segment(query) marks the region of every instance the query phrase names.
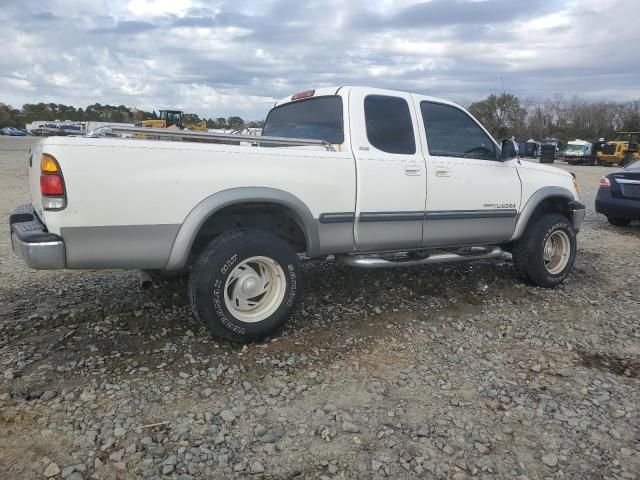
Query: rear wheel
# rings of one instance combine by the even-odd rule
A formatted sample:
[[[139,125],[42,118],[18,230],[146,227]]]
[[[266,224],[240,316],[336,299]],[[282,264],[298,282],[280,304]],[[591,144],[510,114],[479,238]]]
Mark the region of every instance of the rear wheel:
[[[615,226],[619,226],[624,227],[622,226],[627,226],[631,223],[631,219],[620,218],[616,218],[607,216],[607,219],[610,224]]]
[[[301,296],[301,274],[297,256],[284,240],[270,233],[256,230],[239,230],[224,234],[212,241],[201,254],[192,269],[189,284],[189,294],[194,315],[215,335],[230,341],[244,343],[259,340],[275,332],[286,322]]]
[[[546,214],[533,222],[526,230],[522,238],[515,243],[513,254],[514,266],[518,275],[524,280],[541,287],[550,288],[562,283],[571,272],[575,260],[577,243],[575,232],[569,219],[559,214]]]

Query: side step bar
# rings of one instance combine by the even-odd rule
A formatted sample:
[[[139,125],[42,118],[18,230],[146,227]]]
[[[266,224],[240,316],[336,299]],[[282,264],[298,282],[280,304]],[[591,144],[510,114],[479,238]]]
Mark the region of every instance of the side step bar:
[[[397,267],[456,262],[496,258],[502,256],[505,252],[500,248],[496,246],[492,247],[475,247],[456,253],[451,252],[443,253],[436,253],[420,258],[404,257],[396,259],[391,259],[361,255],[336,255],[336,262],[345,265],[355,267],[371,269]]]

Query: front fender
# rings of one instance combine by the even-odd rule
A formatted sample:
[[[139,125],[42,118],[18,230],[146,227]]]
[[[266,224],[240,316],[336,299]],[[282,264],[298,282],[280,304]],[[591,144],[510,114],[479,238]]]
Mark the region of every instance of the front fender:
[[[557,186],[546,186],[536,191],[528,200],[518,215],[516,222],[516,226],[513,234],[509,241],[513,241],[519,239],[523,234],[532,216],[537,208],[544,200],[555,197],[559,197],[565,199],[569,202],[575,202],[574,196],[571,191],[566,188]]]

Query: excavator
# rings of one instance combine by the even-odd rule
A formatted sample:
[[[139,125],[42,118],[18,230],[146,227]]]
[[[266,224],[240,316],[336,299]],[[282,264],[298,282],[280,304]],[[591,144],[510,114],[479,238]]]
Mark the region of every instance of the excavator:
[[[602,165],[610,165],[619,164],[623,166],[640,159],[640,132],[616,132],[614,139],[604,144],[601,151],[597,153],[599,163]]]
[[[190,124],[185,125],[183,121],[184,113],[178,110],[159,110],[159,119],[154,119],[144,120],[136,123],[136,126],[148,128],[168,128],[180,130],[185,129],[196,131],[204,132],[208,131],[206,119],[198,123]]]

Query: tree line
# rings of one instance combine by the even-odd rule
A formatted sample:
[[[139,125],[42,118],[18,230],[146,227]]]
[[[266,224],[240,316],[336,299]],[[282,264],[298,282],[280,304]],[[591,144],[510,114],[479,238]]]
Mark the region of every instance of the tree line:
[[[8,127],[25,128],[26,124],[36,121],[45,121],[66,120],[78,122],[83,121],[95,121],[121,123],[133,123],[144,120],[159,118],[157,111],[147,111],[124,106],[104,105],[96,103],[85,108],[79,108],[62,104],[50,103],[24,104],[20,110],[4,103],[0,103],[0,128]],[[212,118],[201,118],[197,115],[192,113],[186,113],[183,120],[185,124],[196,124],[206,119],[208,128],[229,129],[237,129],[245,126],[245,121],[239,116]]]
[[[490,95],[483,100],[470,104],[469,111],[498,139],[514,137],[521,140],[534,139],[555,138],[568,141],[578,138],[593,142],[601,138],[609,140],[615,131],[640,131],[640,100],[624,102],[601,101],[589,101],[575,96],[570,98],[557,96],[538,102],[527,100],[522,101],[515,95],[506,93],[499,95]]]
[[[640,100],[626,102],[590,101],[576,97],[566,98],[560,95],[540,101],[523,100],[512,94],[504,93],[499,95],[492,94],[480,101],[471,104],[468,110],[498,139],[514,137],[521,139],[533,139],[555,138],[569,140],[576,138],[593,141],[603,138],[609,139],[616,130],[640,131]],[[42,120],[96,121],[130,123],[148,119],[158,119],[158,113],[123,106],[103,105],[96,103],[83,109],[61,104],[49,103],[25,104],[20,110],[0,102],[0,128],[8,126],[24,128],[27,123]],[[184,124],[194,124],[206,120],[208,128],[229,129],[239,129],[247,125],[244,120],[237,116],[204,119],[193,113],[186,113],[184,119]],[[252,126],[260,126],[263,122],[251,122]]]

